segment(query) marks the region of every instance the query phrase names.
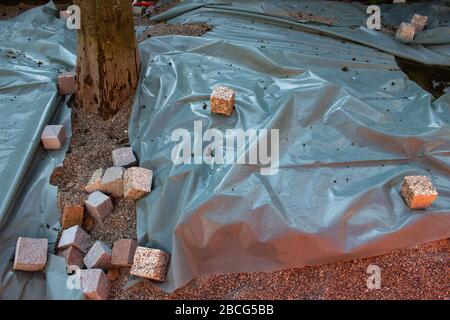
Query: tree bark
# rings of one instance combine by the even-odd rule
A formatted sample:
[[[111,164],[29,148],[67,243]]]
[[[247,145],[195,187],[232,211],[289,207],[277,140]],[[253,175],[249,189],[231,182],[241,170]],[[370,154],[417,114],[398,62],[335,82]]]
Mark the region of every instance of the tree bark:
[[[74,4],[79,6],[81,10],[81,28],[77,34],[77,64],[76,105],[91,113],[97,113],[103,118],[109,118],[125,105],[130,96],[134,93],[137,85],[139,69],[137,56],[138,52],[134,28],[134,19],[130,0],[74,0]]]

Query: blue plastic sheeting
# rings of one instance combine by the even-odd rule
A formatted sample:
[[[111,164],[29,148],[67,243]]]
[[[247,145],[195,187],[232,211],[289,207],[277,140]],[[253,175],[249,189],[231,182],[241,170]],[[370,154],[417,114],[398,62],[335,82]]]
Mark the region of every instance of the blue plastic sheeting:
[[[173,17],[170,22],[208,21],[215,28],[201,38],[174,36],[152,38],[141,44],[142,70],[139,88],[130,122],[130,139],[142,166],[155,169],[153,193],[138,202],[138,236],[140,244],[168,250],[172,256],[167,282],[160,285],[169,292],[202,274],[284,269],[381,254],[394,249],[449,237],[450,180],[449,175],[450,94],[446,94],[437,100],[406,77],[397,66],[393,54],[428,63],[448,65],[448,44],[440,28],[447,28],[441,17],[449,11],[431,10],[430,37],[419,35],[415,41],[428,45],[401,44],[394,40],[388,45],[377,35],[375,43],[366,43],[344,26],[358,13],[363,17],[363,8],[346,4],[333,14],[342,18],[340,26],[330,27],[286,18],[286,6],[305,6],[307,2],[239,2],[239,6],[198,3],[185,10],[192,2],[186,2],[157,18]],[[56,77],[59,69],[72,70],[75,63],[75,37],[56,16],[56,10],[50,5],[31,10],[15,19],[0,22],[0,139],[0,170],[3,186],[0,190],[0,299],[82,299],[79,290],[68,290],[64,259],[50,254],[45,272],[25,273],[11,270],[17,236],[48,237],[51,253],[59,226],[55,188],[47,183],[54,166],[62,162],[65,150],[45,153],[39,146],[39,137],[45,123],[63,123],[70,133],[70,113],[56,93]],[[273,176],[261,176],[259,166],[231,165],[173,165],[171,155],[175,142],[170,139],[174,129],[185,128],[192,133],[194,120],[201,120],[204,128],[228,129],[273,128],[280,130],[280,172]],[[431,177],[440,194],[433,206],[425,211],[409,211],[398,193],[402,178],[411,174],[425,174]],[[236,90],[236,110],[230,118],[214,115],[202,107],[208,102],[212,87],[220,82]],[[339,27],[347,30],[341,34],[358,43],[350,43],[334,37]],[[320,2],[313,1],[310,10],[320,10]],[[399,13],[409,17],[408,4]]]
[[[0,221],[3,219],[16,193],[18,187],[39,143],[42,130],[54,113],[58,104],[58,97],[56,87],[56,79],[58,71],[66,68],[73,69],[75,58],[75,45],[73,34],[65,28],[63,22],[55,18],[56,11],[51,11],[50,7],[39,7],[11,20],[0,21],[0,27],[2,31],[0,35],[0,99],[2,119],[1,127],[2,141],[0,152],[0,179],[10,188],[1,188],[0,193]]]
[[[60,151],[45,152],[40,145],[40,135],[45,125],[51,123],[62,123],[70,135],[70,111],[57,93],[56,82],[58,71],[73,69],[75,64],[75,35],[64,27],[64,23],[56,17],[57,12],[52,4],[34,9],[14,19],[0,21],[0,176],[2,183],[0,189],[0,299],[78,299],[83,298],[79,290],[68,290],[65,260],[52,254],[59,226],[59,215],[56,205],[57,189],[49,184],[49,179],[54,167],[61,163],[68,145]],[[49,238],[49,254],[46,269],[42,272],[29,273],[12,270],[16,241],[19,236]]]
[[[254,1],[247,1],[238,8],[204,5],[194,10],[186,10],[191,2],[185,3],[162,15],[175,18],[168,23],[202,21],[210,23],[215,28],[200,38],[177,36],[152,38],[141,44],[142,67],[140,84],[129,127],[131,143],[143,166],[154,169],[153,193],[138,202],[138,237],[140,244],[160,248],[172,254],[167,282],[159,285],[165,290],[173,291],[195,277],[207,274],[277,270],[378,255],[400,248],[449,237],[450,209],[450,93],[434,101],[432,95],[410,81],[398,67],[393,55],[359,44],[311,31],[311,27],[264,14],[284,5],[302,6],[297,1],[271,2],[256,6]],[[225,134],[227,129],[280,129],[280,170],[274,176],[262,176],[258,165],[174,164],[170,156],[177,143],[171,139],[172,133],[181,127],[194,135],[194,121],[201,121],[203,130],[214,128]],[[409,211],[400,194],[401,183],[405,175],[429,175],[441,195],[433,206],[424,211]],[[212,114],[207,107],[212,87],[222,83],[236,91],[236,109],[230,118]],[[395,48],[411,56],[424,50],[398,44]],[[427,61],[435,63],[439,55],[430,54]],[[203,152],[209,142],[197,143]]]
[[[294,26],[310,32],[317,32],[362,44],[407,59],[425,64],[450,66],[450,8],[445,1],[432,3],[396,4],[380,5],[382,17],[382,25],[397,28],[401,22],[409,22],[414,14],[418,13],[429,17],[428,26],[423,32],[417,33],[415,39],[410,42],[402,42],[394,37],[395,33],[389,32],[387,27],[381,31],[369,30],[366,26],[367,15],[366,11],[368,6],[356,3],[344,3],[324,1],[266,1],[262,2],[257,0],[233,1],[220,1],[188,0],[170,10],[152,18],[155,22],[170,19],[172,23],[193,22],[208,22],[217,27],[212,32],[216,38],[227,39],[235,32],[244,32],[256,35],[254,26],[247,23],[260,18],[272,25]],[[310,14],[314,15],[319,22],[310,22],[300,19]],[[230,24],[223,23],[229,17],[234,22]]]

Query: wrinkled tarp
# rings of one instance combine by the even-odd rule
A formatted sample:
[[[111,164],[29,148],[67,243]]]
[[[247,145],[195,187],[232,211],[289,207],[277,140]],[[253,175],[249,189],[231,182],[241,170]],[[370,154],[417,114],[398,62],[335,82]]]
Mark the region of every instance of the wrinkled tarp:
[[[221,0],[223,1],[186,0],[172,9],[152,18],[153,21],[161,21],[171,19],[173,23],[188,21],[207,21],[216,26],[215,17],[230,17],[239,24],[246,23],[251,20],[260,18],[272,25],[294,26],[306,30],[318,32],[363,44],[403,58],[426,64],[448,66],[450,65],[450,7],[445,1],[432,3],[396,4],[381,4],[382,25],[392,28],[397,29],[401,22],[409,22],[414,14],[418,13],[429,17],[428,26],[424,31],[417,34],[414,40],[408,43],[402,43],[389,32],[370,30],[366,27],[367,13],[366,15],[367,5],[356,3],[347,3],[323,1],[261,1],[257,0],[233,1]],[[234,29],[234,25],[218,24],[218,32],[213,31],[217,38],[226,39],[231,33],[244,31],[254,34],[253,25],[241,26]],[[317,17],[325,17],[318,22],[308,22],[304,20],[298,20],[298,13],[303,13],[302,17],[311,14]],[[330,20],[332,24],[327,24]]]
[[[64,124],[67,132],[71,134],[70,112],[62,98],[57,95],[56,79],[59,71],[74,69],[76,46],[74,34],[66,28],[61,20],[55,18],[57,12],[51,4],[28,11],[15,19],[0,21],[0,176],[2,184],[0,188],[0,299],[78,299],[83,298],[79,290],[68,290],[66,284],[67,276],[65,268],[65,260],[52,254],[59,227],[59,215],[56,205],[57,188],[49,185],[49,179],[54,167],[62,162],[69,143],[62,150],[47,152],[40,146],[40,135],[45,125],[52,123]],[[19,236],[49,238],[49,254],[46,269],[42,272],[29,273],[12,270],[16,241]]]
[[[182,4],[162,15],[173,18],[169,23],[206,21],[215,27],[200,38],[177,36],[151,38],[140,45],[142,64],[140,84],[129,125],[130,139],[141,166],[154,169],[153,192],[137,204],[139,244],[160,248],[172,254],[167,281],[159,286],[170,292],[196,277],[207,274],[277,270],[377,255],[395,249],[450,237],[450,126],[450,93],[433,101],[432,95],[410,81],[398,67],[393,55],[372,48],[310,31],[287,20],[263,15],[269,8],[297,5],[297,1],[265,2],[245,1],[245,11],[240,8],[202,6],[192,11],[183,9],[193,3]],[[172,131],[181,128],[193,133],[195,120],[202,121],[203,130],[214,128],[225,134],[225,129],[280,129],[280,171],[274,176],[262,176],[258,166],[242,165],[174,165],[170,156],[177,142],[171,140]],[[401,182],[405,175],[429,175],[439,192],[439,199],[426,211],[410,211],[400,195]],[[236,91],[236,109],[230,118],[212,114],[203,107],[216,84],[227,85]],[[428,50],[398,43],[395,48],[411,58]],[[449,64],[429,48],[428,62]],[[341,16],[340,5],[333,4],[334,15]],[[260,13],[249,17],[248,11]]]
[[[307,264],[318,264],[344,258],[374,255],[396,248],[449,236],[448,126],[450,98],[446,95],[433,102],[431,95],[406,79],[391,56],[359,45],[342,43],[329,37],[309,34],[285,19],[278,21],[259,15],[248,30],[248,17],[237,11],[232,14],[215,11],[201,14],[217,27],[201,39],[189,37],[165,37],[150,39],[142,45],[143,71],[130,125],[130,135],[142,165],[155,169],[154,192],[138,204],[138,234],[141,244],[159,247],[173,253],[166,290],[172,290],[195,276],[208,273],[271,270]],[[0,299],[82,298],[78,290],[67,290],[63,259],[50,254],[45,272],[29,273],[11,271],[14,248],[18,236],[48,237],[53,248],[59,226],[56,205],[56,189],[47,183],[54,166],[62,162],[64,150],[45,152],[39,146],[40,131],[46,123],[64,123],[70,135],[70,114],[56,93],[56,68],[71,70],[75,63],[75,32],[66,30],[51,5],[31,10],[15,19],[0,22],[0,102],[1,118],[0,171],[4,182],[0,192]],[[192,131],[192,121],[204,119],[205,128],[280,128],[282,133],[281,172],[274,177],[259,176],[259,169],[246,166],[173,166],[170,160],[172,128],[184,127]],[[431,209],[412,213],[406,209],[397,191],[403,174],[425,173],[432,176],[441,196]],[[203,107],[214,83],[224,83],[237,90],[237,110],[231,118],[210,115]],[[171,21],[191,21],[203,8],[179,16]],[[14,52],[18,53],[16,59],[4,57]],[[342,66],[349,67],[349,72],[342,72]]]

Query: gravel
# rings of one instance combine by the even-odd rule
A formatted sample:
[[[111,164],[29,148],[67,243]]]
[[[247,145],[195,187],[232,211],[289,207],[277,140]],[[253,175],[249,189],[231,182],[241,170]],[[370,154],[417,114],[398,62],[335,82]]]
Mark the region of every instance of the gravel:
[[[320,266],[308,267],[283,271],[265,273],[263,272],[205,276],[192,281],[172,294],[166,294],[156,287],[149,281],[143,281],[123,291],[118,290],[117,285],[113,289],[115,299],[258,299],[412,299],[450,299],[450,287],[449,283],[450,273],[449,263],[450,239],[447,239],[401,250],[397,250],[387,255]],[[381,268],[381,289],[368,290],[366,284],[368,276],[367,269],[370,264],[376,265]],[[122,270],[121,285],[125,284],[127,270]]]
[[[138,38],[138,42],[141,42],[151,37],[171,35],[199,36],[200,36],[212,29],[212,27],[205,23],[196,23],[174,24],[161,23],[149,26],[147,30],[141,34]]]

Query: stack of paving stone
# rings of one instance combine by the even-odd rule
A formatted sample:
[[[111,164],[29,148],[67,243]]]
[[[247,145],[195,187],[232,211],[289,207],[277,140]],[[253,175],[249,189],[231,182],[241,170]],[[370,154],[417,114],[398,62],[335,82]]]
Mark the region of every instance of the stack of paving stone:
[[[87,201],[90,203],[99,203],[94,199],[102,200],[106,199],[105,194],[109,195],[114,198],[119,198],[124,197],[133,200],[137,200],[150,193],[153,174],[152,170],[144,168],[136,167],[137,161],[131,147],[115,149],[112,153],[113,166],[104,170],[101,168],[95,171],[86,186],[85,191],[91,194],[92,199]],[[94,213],[94,218],[99,219],[98,215]],[[87,204],[88,212],[89,208]]]
[[[61,224],[63,231],[56,249],[58,255],[65,258],[70,271],[76,270],[80,278],[81,287],[86,299],[104,300],[108,298],[110,289],[110,277],[119,267],[131,267],[130,274],[139,277],[156,281],[165,281],[170,255],[162,250],[152,248],[140,247],[134,239],[120,239],[115,242],[112,249],[102,242],[97,240],[90,248],[91,237],[82,227],[86,211],[92,219],[101,225],[104,221],[114,210],[112,199],[124,197],[135,201],[143,197],[151,192],[153,172],[148,169],[137,167],[137,160],[131,147],[115,149],[112,153],[113,167],[96,170],[84,189],[89,195],[84,204],[66,204],[61,215]],[[47,259],[48,239],[19,238],[17,244],[14,269],[22,271],[39,271],[44,269]],[[211,98],[211,112],[230,116],[234,108],[234,91],[224,86],[217,86],[213,91]],[[66,135],[63,125],[52,125],[45,128],[41,138],[44,147],[50,150],[59,149],[63,146],[66,139]],[[58,87],[61,95],[73,93],[75,89],[76,73],[70,72],[62,74],[58,77]]]
[[[120,239],[115,242],[112,249],[105,243],[97,241],[89,248],[91,238],[81,227],[83,223],[85,210],[100,226],[114,210],[112,198],[119,198],[123,197],[134,200],[139,199],[151,192],[152,171],[144,168],[136,167],[137,161],[131,147],[115,149],[112,153],[113,167],[96,170],[84,189],[89,195],[84,205],[76,204],[66,205],[61,216],[61,225],[64,230],[57,248],[59,256],[65,257],[68,266],[80,268],[79,272],[81,288],[86,299],[98,299],[103,300],[108,298],[110,287],[110,281],[114,279],[118,273],[118,267],[134,267],[132,274],[157,281],[164,281],[169,257],[168,253],[155,249],[139,247],[137,241],[130,239]],[[145,256],[134,257],[137,249],[151,252]]]
[[[65,259],[69,271],[75,271],[79,277],[81,288],[86,299],[95,300],[104,300],[108,298],[110,289],[110,274],[116,273],[119,267],[131,267],[131,274],[139,277],[156,281],[165,281],[166,274],[170,255],[163,251],[151,248],[139,247],[137,241],[130,239],[120,239],[115,242],[112,249],[102,242],[97,240],[90,248],[91,237],[82,227],[85,220],[85,212],[100,225],[114,210],[112,199],[124,197],[135,201],[143,197],[151,192],[153,172],[148,169],[137,167],[137,160],[131,148],[119,148],[112,152],[113,167],[96,170],[84,189],[89,195],[85,203],[76,203],[66,204],[61,215],[61,226],[63,230],[58,244],[56,248],[57,254]],[[41,239],[20,237],[17,242],[14,264],[14,270],[32,272],[44,270],[47,261],[48,239]],[[48,150],[54,150],[62,148],[66,139],[66,133],[62,125],[49,125],[44,128],[41,138],[44,148]],[[74,72],[61,74],[58,78],[58,87],[61,95],[74,93],[76,77]],[[221,106],[220,112],[231,113],[233,107],[234,103]]]
[[[428,21],[428,17],[418,14],[414,14],[412,18],[410,23],[402,22],[399,27],[396,34],[396,38],[397,38],[403,41],[410,41],[414,40],[415,35],[418,31],[419,32],[423,31],[426,26]]]
[[[157,249],[138,247],[138,243],[132,239],[118,239],[111,250],[104,242],[97,241],[90,247],[92,237],[82,228],[84,219],[85,211],[99,224],[103,223],[104,219],[112,213],[114,208],[111,197],[116,198],[121,197],[136,200],[150,193],[152,180],[152,170],[136,167],[137,161],[131,148],[120,148],[112,152],[113,167],[95,171],[85,189],[90,194],[84,204],[75,203],[66,204],[61,215],[61,226],[63,230],[58,244],[56,248],[58,256],[65,258],[69,271],[76,271],[80,281],[81,288],[86,299],[103,300],[108,299],[110,288],[110,275],[120,267],[132,267],[131,274],[144,278],[159,281],[164,281],[169,259],[169,254]],[[17,242],[13,270],[32,272],[44,270],[47,261],[48,239],[41,239],[20,237]],[[63,126],[47,126],[42,135],[42,141],[46,149],[58,149],[62,147],[66,136]]]

